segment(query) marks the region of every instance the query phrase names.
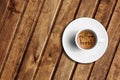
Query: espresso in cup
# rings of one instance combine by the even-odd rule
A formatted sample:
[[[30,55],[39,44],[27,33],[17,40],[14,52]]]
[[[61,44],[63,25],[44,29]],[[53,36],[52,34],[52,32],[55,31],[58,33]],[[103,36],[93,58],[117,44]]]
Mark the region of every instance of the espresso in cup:
[[[89,30],[84,30],[80,31],[77,35],[77,43],[78,45],[77,46],[83,49],[90,49],[94,47],[96,43],[97,39],[95,33],[93,31]]]

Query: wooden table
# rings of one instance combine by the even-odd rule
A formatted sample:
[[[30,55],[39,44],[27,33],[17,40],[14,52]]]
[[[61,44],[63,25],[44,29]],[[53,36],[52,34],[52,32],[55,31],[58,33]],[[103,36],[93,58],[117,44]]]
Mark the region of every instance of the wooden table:
[[[120,0],[0,0],[0,80],[120,80]],[[62,34],[68,23],[69,23],[76,18],[80,18],[81,17],[90,17],[94,18],[102,23],[105,27],[107,31],[109,39],[109,44],[104,56],[97,61],[93,63],[87,64],[80,64],[73,61],[67,57],[64,51],[62,46],[61,41]]]

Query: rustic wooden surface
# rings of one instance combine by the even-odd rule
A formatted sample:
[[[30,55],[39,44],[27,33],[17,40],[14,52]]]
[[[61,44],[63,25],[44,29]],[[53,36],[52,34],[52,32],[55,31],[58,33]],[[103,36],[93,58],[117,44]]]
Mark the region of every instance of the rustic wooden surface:
[[[120,80],[120,0],[0,0],[0,80]],[[101,22],[104,26],[107,31],[109,39],[109,42],[108,47],[105,53],[102,58],[101,58],[97,61],[93,63],[85,64],[80,64],[73,61],[67,57],[63,49],[61,42],[62,34],[68,23],[69,23],[73,20],[81,17],[89,17],[94,18]]]

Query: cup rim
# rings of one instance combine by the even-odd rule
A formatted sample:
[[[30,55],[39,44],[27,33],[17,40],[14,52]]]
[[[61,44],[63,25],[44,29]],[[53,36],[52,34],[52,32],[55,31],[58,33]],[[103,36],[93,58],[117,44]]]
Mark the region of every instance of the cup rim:
[[[75,40],[76,46],[81,50],[85,50],[86,51],[90,50],[94,48],[98,42],[98,38],[95,32],[95,31],[92,30],[88,28],[89,29],[84,29],[80,30],[76,33]],[[92,47],[88,49],[83,49],[85,48],[80,47],[77,41],[77,38],[80,32],[85,31],[83,30],[88,30],[94,33],[96,40],[95,45]]]

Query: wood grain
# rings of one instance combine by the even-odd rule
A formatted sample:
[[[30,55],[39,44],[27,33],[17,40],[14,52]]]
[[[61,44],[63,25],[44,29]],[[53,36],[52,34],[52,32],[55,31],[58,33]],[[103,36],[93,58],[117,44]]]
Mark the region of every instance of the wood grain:
[[[59,63],[58,66],[57,70],[56,71],[55,76],[53,73],[52,75],[54,76],[54,80],[62,80],[60,79],[65,80],[69,80],[71,77],[72,71],[74,67],[75,62],[73,61],[69,58],[67,57],[66,59],[67,54],[66,56],[64,52],[63,52]],[[70,65],[70,63],[71,63],[71,64]]]
[[[111,19],[111,17],[114,11],[115,5],[116,7],[117,0],[101,0],[99,5],[98,8],[96,15],[95,14],[95,19],[96,19],[103,24],[107,31],[108,24],[109,26],[109,22]]]
[[[35,17],[37,17],[39,16],[36,16],[38,11],[39,11],[39,5],[41,10],[41,7],[43,0],[38,0],[34,1],[30,0],[26,10],[24,14],[21,22],[16,33],[15,34],[15,38],[14,38],[12,46],[9,52],[9,55],[5,65],[2,73],[1,80],[13,80],[16,74],[21,61],[22,57],[23,56],[26,45],[31,34],[34,26],[32,26],[35,21]]]
[[[120,57],[120,17],[120,0],[0,0],[0,80],[119,80],[120,78],[120,61],[119,63]],[[90,17],[94,18],[103,24],[107,31],[109,39],[109,44],[107,49],[104,55],[97,61],[93,63],[85,64],[80,64],[75,62],[68,57],[65,53],[62,46],[61,42],[62,35],[64,30],[68,24],[76,18],[80,18],[81,17]]]
[[[17,77],[18,80],[33,80],[35,72],[36,72],[36,69],[40,60],[44,46],[45,46],[48,36],[49,35],[55,20],[55,18],[59,9],[61,2],[61,0],[51,0],[53,1],[49,0],[49,1],[46,0],[45,2],[42,10],[37,24],[33,35],[28,48],[26,52],[26,54],[23,60],[23,62],[20,69],[19,73]]]
[[[79,2],[79,0],[64,0],[59,13],[55,23],[54,28],[52,31],[52,32],[48,41],[48,43],[46,47],[45,51],[40,64],[38,68],[39,68],[37,73],[36,76],[35,80],[50,80],[52,77],[52,75],[54,72],[55,67],[57,63],[62,50],[61,41],[61,36],[63,31],[66,26],[73,18]]]
[[[99,7],[97,5],[99,4],[99,0],[93,0],[95,1],[91,0],[88,5],[88,0],[82,0],[81,5],[77,14],[76,18],[85,17],[93,17],[94,13],[96,12],[96,8]]]
[[[8,55],[9,48],[11,44],[13,38],[16,30],[17,28],[18,23],[19,25],[20,18],[21,18],[23,13],[22,13],[24,9],[25,5],[25,1],[23,0],[19,1],[15,0],[15,3],[18,3],[13,7],[18,11],[20,12],[18,13],[17,13],[13,11],[11,14],[10,10],[8,14],[7,12],[8,16],[7,14],[5,22],[2,26],[3,27],[1,32],[0,33],[0,73],[1,75],[2,68],[5,62],[6,58]],[[9,3],[9,5],[11,4],[13,3]]]
[[[119,45],[115,54],[115,56],[113,60],[113,62],[111,66],[110,70],[108,74],[108,76],[106,80],[119,80],[120,78],[120,42]]]
[[[120,22],[119,24],[120,18],[119,19],[120,13],[119,15],[120,11],[120,0],[118,0],[115,10],[112,17],[107,31],[108,33],[109,41],[108,48],[104,55],[101,59],[96,62],[93,68],[93,70],[90,77],[90,80],[101,80],[99,79],[104,80],[105,79],[111,63],[112,61],[112,59],[114,55],[116,48],[120,38],[120,27],[119,29],[120,25]]]
[[[68,58],[65,54],[65,51],[64,53],[63,51],[62,56],[59,63],[57,70],[54,77],[54,80],[69,80],[71,76],[72,72],[74,68],[75,62],[74,62]],[[92,17],[96,8],[98,1],[99,0],[90,0],[92,1],[88,4],[87,5],[88,1],[89,0],[83,0],[81,3],[80,7],[79,8],[78,13],[76,18],[83,17],[85,16]],[[89,13],[88,11],[89,9]]]
[[[2,17],[3,18],[5,11],[7,8],[7,6],[10,0],[0,0],[0,24],[1,22]],[[1,29],[1,25],[0,27]]]
[[[0,33],[3,27],[3,25],[7,16],[7,15],[9,12],[8,7],[10,0],[0,0]]]
[[[114,0],[115,1],[111,0],[109,2],[104,0],[101,0],[100,5],[99,3],[98,9],[96,13],[95,18],[96,19],[102,23],[105,28],[107,28],[107,24],[109,23],[110,17],[113,11],[116,1]],[[81,80],[85,80],[89,78],[89,75],[92,69],[93,64],[83,64],[85,65],[81,64],[78,64],[75,71],[73,78],[73,80],[80,79]],[[107,9],[109,10],[106,10]]]

